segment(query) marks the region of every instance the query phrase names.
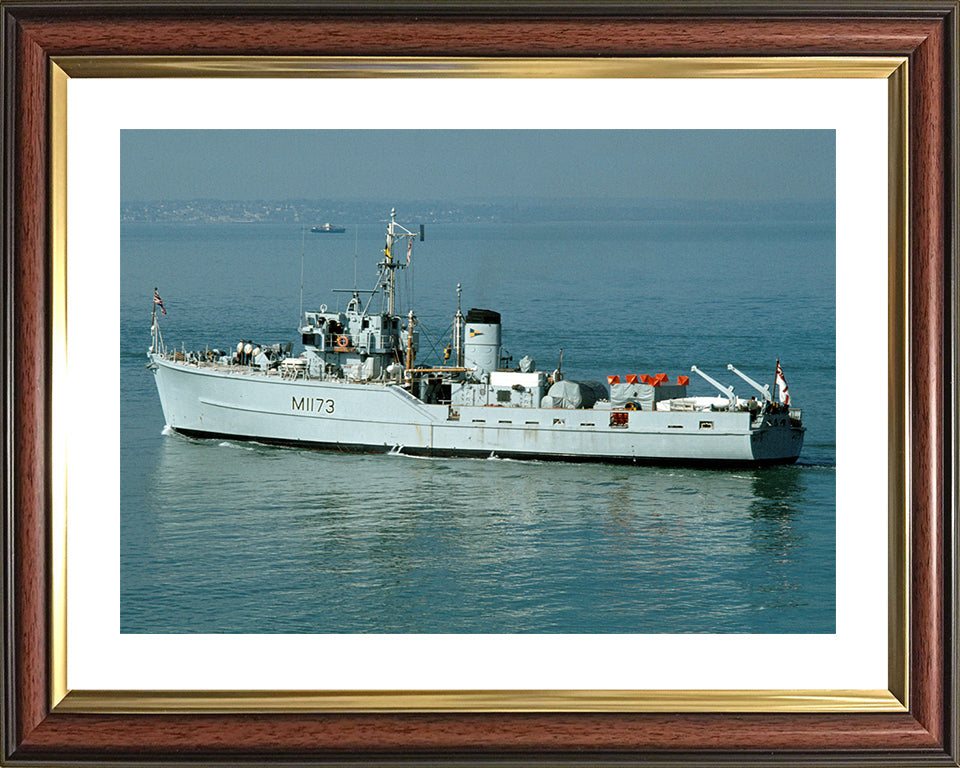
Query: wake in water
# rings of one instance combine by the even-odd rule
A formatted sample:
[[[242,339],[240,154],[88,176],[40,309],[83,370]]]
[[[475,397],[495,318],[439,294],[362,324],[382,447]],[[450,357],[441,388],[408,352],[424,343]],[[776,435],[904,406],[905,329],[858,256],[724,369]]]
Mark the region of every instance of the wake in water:
[[[816,461],[810,460],[806,461],[801,458],[795,462],[795,466],[800,466],[812,468],[827,469],[836,469],[836,462],[830,462]]]

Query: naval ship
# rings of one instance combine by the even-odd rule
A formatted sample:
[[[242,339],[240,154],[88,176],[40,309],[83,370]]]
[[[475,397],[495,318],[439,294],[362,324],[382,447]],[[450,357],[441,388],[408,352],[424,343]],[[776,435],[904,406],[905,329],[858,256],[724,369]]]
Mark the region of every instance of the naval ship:
[[[326,305],[301,313],[300,338],[303,351],[295,355],[292,343],[264,345],[241,339],[234,348],[191,352],[166,348],[161,332],[162,299],[155,290],[147,368],[154,374],[167,428],[192,437],[244,440],[346,451],[397,453],[422,456],[453,456],[672,465],[757,466],[794,463],[800,454],[805,430],[799,409],[792,408],[778,360],[775,380],[778,396],[730,364],[726,367],[756,392],[748,399],[693,365],[690,370],[717,390],[714,396],[688,396],[689,376],[610,375],[606,382],[570,380],[559,370],[541,371],[527,355],[512,369],[501,345],[501,315],[479,307],[461,313],[459,288],[451,341],[440,364],[418,361],[420,333],[415,312],[397,313],[396,271],[406,268],[417,233],[397,223],[395,208],[390,215],[375,290],[353,291],[345,311],[330,311]],[[407,259],[396,258],[397,245],[407,241]],[[376,296],[381,300],[376,311],[370,310]]]

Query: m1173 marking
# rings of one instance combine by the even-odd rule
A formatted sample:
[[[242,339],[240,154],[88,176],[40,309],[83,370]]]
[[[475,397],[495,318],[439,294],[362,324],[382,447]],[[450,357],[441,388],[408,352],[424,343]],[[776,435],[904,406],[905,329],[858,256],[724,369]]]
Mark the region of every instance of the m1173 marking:
[[[320,413],[333,414],[335,407],[335,402],[331,399],[304,397],[297,398],[296,396],[292,396],[292,410],[313,413]]]

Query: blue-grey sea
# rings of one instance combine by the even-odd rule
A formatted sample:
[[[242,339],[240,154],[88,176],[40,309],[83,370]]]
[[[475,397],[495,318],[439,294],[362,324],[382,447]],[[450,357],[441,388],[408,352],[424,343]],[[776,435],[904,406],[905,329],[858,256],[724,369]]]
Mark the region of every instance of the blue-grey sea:
[[[168,347],[231,347],[241,338],[296,344],[302,261],[304,310],[346,301],[331,288],[374,287],[384,224],[372,220],[343,235],[310,235],[294,224],[123,224],[121,234],[121,631],[127,633],[831,633],[835,631],[835,223],[732,215],[656,222],[454,223],[428,225],[400,282],[404,312],[411,304],[422,322],[421,361],[443,351],[456,307],[456,284],[463,284],[463,307],[493,308],[502,314],[504,345],[516,360],[529,353],[543,370],[556,369],[562,347],[565,375],[603,380],[607,374],[689,374],[692,364],[752,395],[726,368],[727,362],[771,385],[778,357],[807,429],[803,455],[795,466],[749,470],[714,470],[345,454],[167,435],[152,375],[145,367],[154,286],[168,309],[161,326]],[[693,377],[693,394],[711,394],[711,387]]]

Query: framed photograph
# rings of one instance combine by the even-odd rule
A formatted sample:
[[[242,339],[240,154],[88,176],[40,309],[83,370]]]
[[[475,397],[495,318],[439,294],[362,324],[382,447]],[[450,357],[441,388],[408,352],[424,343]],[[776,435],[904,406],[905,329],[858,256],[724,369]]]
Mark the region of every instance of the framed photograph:
[[[75,5],[3,3],[5,453],[3,759],[13,764],[101,762],[507,763],[957,763],[956,527],[956,4],[781,6],[376,5]],[[729,431],[736,418],[778,443],[743,460]],[[665,418],[649,456],[628,441],[630,424]],[[515,428],[506,418],[516,404],[553,422]],[[403,408],[423,411],[426,426],[401,429],[390,421]],[[259,381],[282,395],[283,413],[253,392]],[[697,428],[695,448],[677,448],[676,430]],[[596,405],[571,409],[569,385]],[[304,433],[316,437],[325,452],[301,451]],[[206,387],[189,410],[181,388]],[[297,399],[308,378],[327,389]]]

